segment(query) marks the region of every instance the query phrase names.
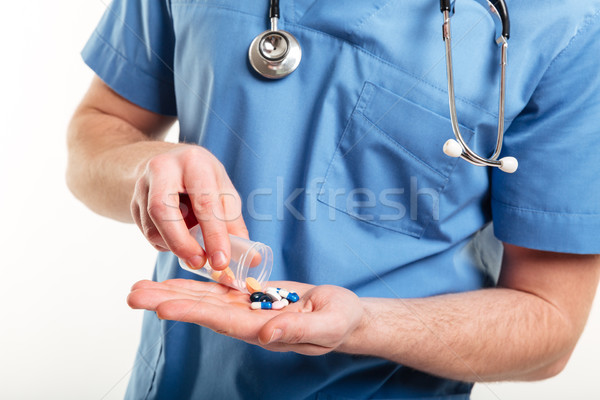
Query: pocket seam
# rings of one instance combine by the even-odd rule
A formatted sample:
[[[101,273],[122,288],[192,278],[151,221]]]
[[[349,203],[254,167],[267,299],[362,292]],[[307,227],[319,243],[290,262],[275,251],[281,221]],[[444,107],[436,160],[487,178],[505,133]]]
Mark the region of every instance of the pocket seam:
[[[343,213],[358,221],[382,228],[393,232],[400,233],[417,238],[421,237],[425,230],[427,225],[429,225],[430,221],[426,221],[428,222],[418,231],[408,230],[402,228],[392,227],[380,224],[375,221],[368,220],[361,218],[358,215],[351,213],[323,200],[318,196],[316,200],[328,207],[330,207]]]
[[[335,148],[333,155],[330,159],[325,174],[323,182],[321,185],[317,199],[327,206],[329,204],[319,200],[321,192],[327,181],[335,160],[338,156],[338,152],[349,129],[352,123],[353,116],[357,113],[362,115],[362,111],[370,102],[372,98],[372,94],[374,91],[374,85],[372,85],[370,89],[368,80],[364,85],[359,95],[359,98],[346,123],[342,134]]]
[[[353,128],[353,126],[361,121],[372,128],[376,128],[378,135],[395,148],[399,152],[407,156],[413,162],[429,171],[430,177],[436,182],[435,189],[441,195],[445,189],[455,168],[457,163],[453,163],[447,172],[442,172],[427,163],[405,147],[375,123],[365,113],[372,103],[377,90],[382,90],[397,98],[394,104],[404,101],[442,119],[450,121],[442,115],[420,104],[415,103],[404,97],[387,89],[367,80],[365,81],[355,106],[349,116],[343,131],[337,142],[333,155],[329,160],[325,174],[316,199],[325,206],[330,207],[358,221],[393,232],[408,235],[420,239],[432,222],[434,216],[430,216],[421,223],[416,225],[416,229],[412,226],[395,226],[379,223],[377,219],[371,220],[361,218],[359,214],[352,213],[329,201],[325,196],[324,189],[331,184],[331,175],[336,163],[342,158],[341,149],[345,139]],[[475,134],[470,128],[464,127],[471,133],[469,139]]]
[[[372,127],[378,130],[380,134],[390,142],[397,148],[406,154],[419,163],[438,175],[445,180],[448,178],[444,175],[442,173],[426,163],[407,149],[398,142],[386,132],[383,130],[370,119],[365,115],[362,112],[358,114],[365,119]]]

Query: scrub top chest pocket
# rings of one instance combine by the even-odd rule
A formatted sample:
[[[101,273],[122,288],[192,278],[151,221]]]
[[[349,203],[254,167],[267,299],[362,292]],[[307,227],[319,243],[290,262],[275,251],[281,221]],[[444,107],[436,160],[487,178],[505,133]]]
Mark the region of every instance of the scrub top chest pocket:
[[[419,238],[422,236],[429,223],[439,218],[439,202],[441,194],[458,159],[446,156],[442,151],[443,144],[452,134],[450,120],[368,81],[363,88],[357,104],[339,141],[334,155],[327,169],[324,182],[319,193],[318,200],[363,222]],[[462,127],[464,139],[468,142],[473,134],[472,130]]]

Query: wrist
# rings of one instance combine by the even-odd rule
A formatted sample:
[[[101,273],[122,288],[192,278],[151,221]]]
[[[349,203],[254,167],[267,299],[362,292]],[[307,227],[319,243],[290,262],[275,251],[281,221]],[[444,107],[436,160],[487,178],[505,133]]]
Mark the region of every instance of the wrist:
[[[359,303],[360,307],[357,307],[356,312],[360,314],[358,323],[354,328],[347,336],[343,343],[335,350],[337,351],[352,354],[357,354],[368,355],[372,354],[372,343],[374,335],[374,321],[375,317],[372,303],[372,299],[359,297]]]

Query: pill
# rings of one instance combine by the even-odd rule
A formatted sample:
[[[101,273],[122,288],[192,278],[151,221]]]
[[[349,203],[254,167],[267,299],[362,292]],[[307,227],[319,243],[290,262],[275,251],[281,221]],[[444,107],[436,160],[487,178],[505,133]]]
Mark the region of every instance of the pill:
[[[228,267],[225,270],[221,271],[218,282],[228,286],[232,285],[235,279],[235,276],[232,270]]]
[[[285,298],[291,302],[294,303],[298,301],[299,300],[299,296],[298,294],[294,292],[290,292]]]
[[[211,277],[213,280],[218,282],[220,277],[222,273],[222,271],[213,271],[211,275]]]
[[[281,288],[277,288],[278,293],[284,298],[288,300],[293,303],[298,301],[300,299],[299,298],[298,294],[294,292],[290,292],[286,290]]]
[[[268,302],[255,302],[251,303],[251,308],[255,310],[258,309],[272,309],[272,303]]]
[[[281,300],[281,298],[274,296],[271,294],[265,294],[264,296],[268,298],[270,300],[268,301],[274,302],[280,300]]]
[[[289,301],[285,299],[283,299],[272,303],[272,309],[277,310],[281,309],[289,305]]]
[[[256,301],[261,302],[270,302],[272,303],[274,301],[272,297],[266,294],[264,294]]]
[[[265,291],[266,294],[271,296],[275,299],[272,301],[277,301],[282,300],[282,297],[278,292],[276,288],[267,288]]]
[[[259,292],[262,290],[260,283],[254,278],[250,277],[246,277],[246,287],[250,293]]]
[[[265,294],[261,292],[255,292],[250,295],[250,302],[255,302],[259,301],[259,299]]]

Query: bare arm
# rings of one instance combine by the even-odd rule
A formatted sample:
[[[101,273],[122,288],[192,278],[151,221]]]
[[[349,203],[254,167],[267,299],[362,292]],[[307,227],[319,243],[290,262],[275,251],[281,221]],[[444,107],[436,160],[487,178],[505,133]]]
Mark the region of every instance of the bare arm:
[[[67,183],[72,193],[94,211],[102,215],[124,222],[134,222],[130,210],[130,203],[133,195],[135,183],[142,173],[149,159],[176,146],[162,141],[168,129],[176,119],[148,111],[122,98],[96,77],[73,117],[68,130],[67,142],[69,151],[69,159],[67,171]]]
[[[315,355],[335,351],[378,356],[443,377],[467,381],[531,380],[547,378],[560,372],[566,363],[584,327],[594,296],[600,273],[600,257],[592,255],[586,256],[543,252],[505,245],[505,258],[498,288],[418,299],[359,298],[348,290],[333,286],[312,286],[290,282],[276,283],[283,287],[295,289],[302,294],[301,300],[281,311],[256,311],[240,308],[240,302],[248,301],[246,295],[229,290],[225,295],[209,284],[189,281],[141,282],[134,286],[128,300],[131,307],[155,310],[160,318],[193,322],[274,351],[293,351],[304,354]]]
[[[162,251],[170,250],[194,267],[201,267],[209,256],[214,268],[221,269],[227,266],[230,254],[229,233],[247,237],[247,231],[241,215],[241,202],[222,164],[207,150],[197,145],[165,143],[162,139],[175,118],[156,114],[139,107],[116,94],[97,77],[73,117],[68,133],[69,161],[67,171],[68,187],[81,201],[100,214],[125,222],[135,222],[153,246]],[[194,218],[201,226],[206,245],[206,253],[189,233],[181,211],[179,194],[188,194]]]
[[[505,258],[498,288],[419,299],[401,300],[367,299],[363,301],[367,322],[358,330],[364,332],[342,347],[351,352],[374,354],[435,374],[449,378],[470,381],[531,380],[547,378],[560,372],[566,363],[585,325],[597,286],[600,269],[600,259],[596,256],[582,256],[543,252],[505,245]],[[369,331],[381,332],[376,338]]]

